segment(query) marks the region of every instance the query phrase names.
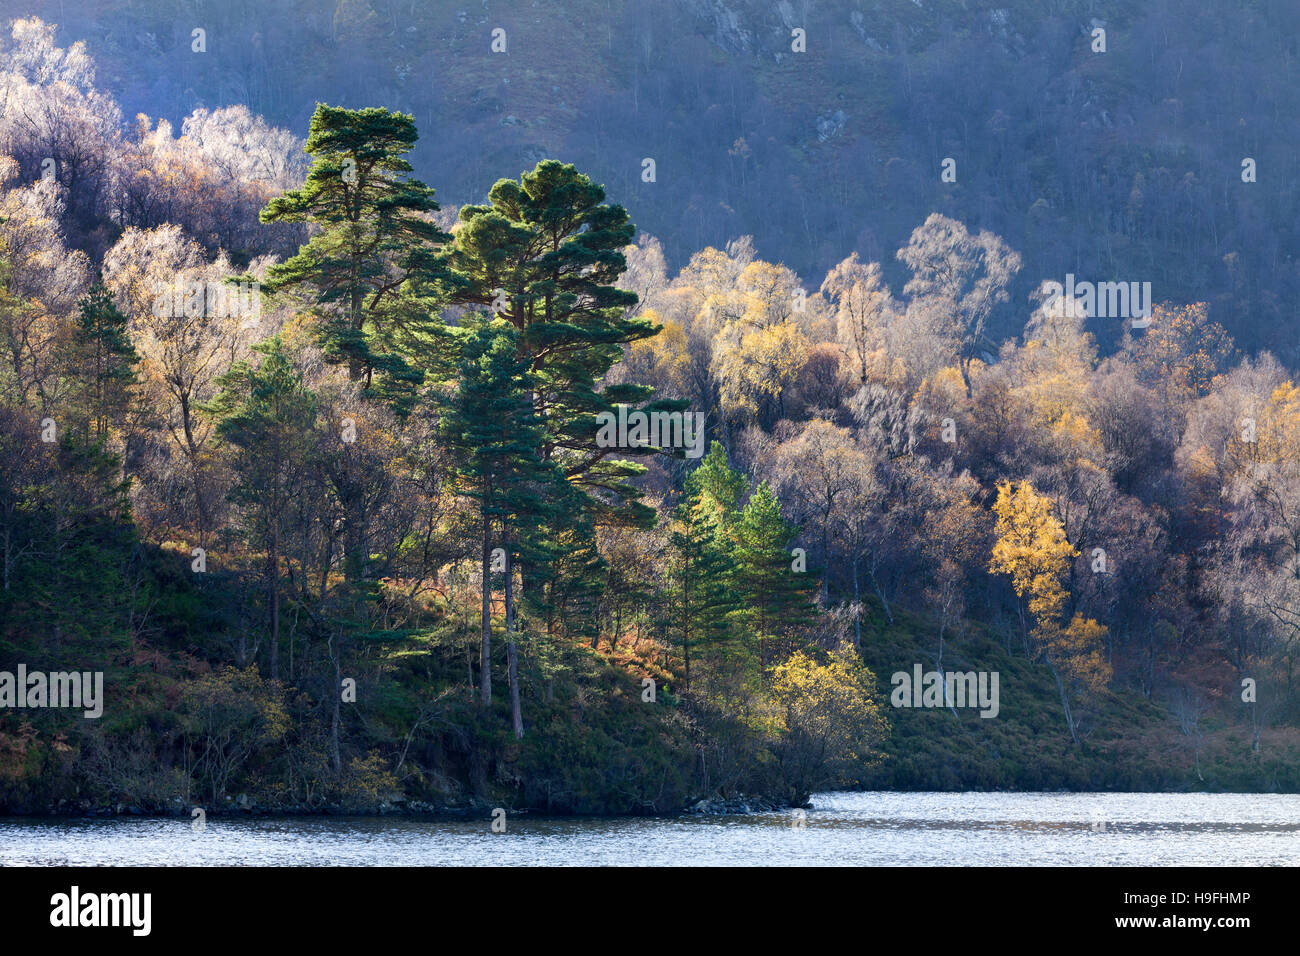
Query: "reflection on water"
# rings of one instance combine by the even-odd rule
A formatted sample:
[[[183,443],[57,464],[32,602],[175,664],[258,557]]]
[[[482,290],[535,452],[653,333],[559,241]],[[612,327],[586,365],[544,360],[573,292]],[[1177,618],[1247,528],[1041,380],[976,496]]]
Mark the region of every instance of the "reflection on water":
[[[262,818],[208,818],[205,832],[193,832],[189,819],[0,820],[0,865],[16,865],[618,865],[1300,865],[1300,795],[907,793],[819,793],[802,818],[796,811],[748,816],[647,819],[546,818],[510,813],[505,834],[492,833],[490,816],[470,820],[328,817]]]

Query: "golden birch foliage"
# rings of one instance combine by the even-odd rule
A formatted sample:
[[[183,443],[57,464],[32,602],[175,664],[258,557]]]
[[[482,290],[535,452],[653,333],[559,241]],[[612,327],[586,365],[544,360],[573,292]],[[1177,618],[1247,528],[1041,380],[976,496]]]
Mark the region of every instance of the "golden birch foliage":
[[[1012,393],[1036,429],[1052,433],[1058,446],[1072,450],[1074,458],[1096,458],[1104,447],[1099,432],[1089,421],[1088,389],[1096,362],[1096,348],[1091,335],[1083,331],[1084,311],[1076,302],[1069,309],[1061,299],[1052,307],[1044,306],[1035,312],[1026,326],[1024,346],[1007,354],[1007,363],[1015,383]]]
[[[1072,679],[1083,684],[1091,690],[1099,690],[1107,684],[1112,674],[1112,668],[1106,661],[1103,651],[1107,628],[1096,621],[1076,613],[1066,629],[1054,626],[1046,647],[1050,656]]]
[[[796,291],[799,287],[798,277],[790,270],[784,266],[757,260],[748,265],[741,274],[736,287],[745,308],[740,318],[748,324],[766,328],[796,318]]]
[[[1050,500],[1037,492],[1028,481],[1013,487],[1007,480],[998,484],[998,494],[994,505],[997,538],[993,548],[990,568],[993,572],[1008,574],[1018,595],[1028,600],[1028,608],[1037,621],[1057,620],[1068,596],[1062,584],[1070,563],[1080,553],[1067,541],[1062,523],[1052,514]]]
[[[1007,481],[1000,482],[994,509],[997,518],[990,570],[1009,575],[1019,597],[1027,599],[1027,606],[1035,622],[1032,633],[1038,647],[1067,678],[1096,691],[1105,685],[1112,674],[1102,652],[1107,627],[1076,613],[1068,626],[1061,627],[1060,617],[1069,595],[1062,584],[1072,560],[1080,553],[1067,541],[1062,523],[1052,513],[1049,499],[1039,494],[1028,481],[1014,487]]]
[[[890,291],[884,282],[880,263],[860,263],[856,251],[832,269],[822,284],[821,292],[835,304],[835,340],[849,359],[851,373],[864,385],[873,371],[879,365],[886,348],[886,330],[895,308]]]
[[[948,366],[939,370],[922,381],[913,397],[913,405],[918,404],[939,416],[951,414],[964,410],[969,404],[960,370],[954,366]]]
[[[1178,398],[1203,397],[1219,387],[1235,352],[1232,340],[1223,327],[1209,318],[1207,303],[1201,302],[1182,306],[1165,303],[1155,306],[1151,324],[1145,335],[1134,347],[1134,358],[1147,379],[1165,386]]]
[[[863,664],[852,647],[845,646],[832,651],[824,663],[800,650],[772,669],[770,688],[772,699],[784,728],[806,744],[815,748],[832,763],[855,761],[869,756],[873,747],[887,732],[887,724],[876,697],[874,676]]]
[[[664,320],[657,335],[631,343],[626,361],[627,380],[655,386],[657,397],[686,398],[691,395],[691,357],[688,337],[682,325],[671,319]],[[661,321],[655,310],[647,310],[641,315],[652,321]]]
[[[1244,419],[1231,434],[1230,442],[1235,445],[1233,459],[1272,463],[1279,465],[1295,461],[1300,455],[1300,390],[1289,380],[1276,387],[1258,414],[1253,429],[1246,431]]]
[[[737,340],[716,342],[714,360],[720,387],[720,404],[735,420],[748,423],[763,417],[771,418],[774,410],[778,418],[784,411],[784,394],[795,381],[806,360],[809,349],[808,339],[794,323],[786,321],[768,328],[760,328],[741,334]]]

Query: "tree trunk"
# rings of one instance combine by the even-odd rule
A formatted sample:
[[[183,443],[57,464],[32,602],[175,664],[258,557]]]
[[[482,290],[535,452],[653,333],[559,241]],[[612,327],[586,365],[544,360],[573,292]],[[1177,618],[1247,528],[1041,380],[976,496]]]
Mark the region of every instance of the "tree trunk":
[[[1048,657],[1047,662],[1056,682],[1068,727],[1073,743],[1078,746],[1082,746],[1078,736],[1075,723],[1064,684],[1056,667]]]
[[[199,461],[199,450],[193,434],[193,415],[190,407],[189,394],[182,389],[180,395],[183,434],[189,461],[199,527],[199,544],[206,548],[207,534],[211,526],[210,516],[203,491],[201,468]]]
[[[824,609],[829,606],[829,576],[830,564],[828,550],[829,535],[827,526],[831,510],[828,508],[823,524],[822,537],[822,547],[821,556],[824,563],[821,586],[821,605]]]
[[[683,639],[684,661],[684,691],[688,696],[690,692],[690,657],[689,634],[689,595],[690,591],[689,570],[689,559],[688,559],[683,582]]]
[[[271,633],[270,638],[270,675],[272,680],[279,680],[279,600],[278,577],[278,528],[273,532],[270,553],[268,557],[268,577]]]
[[[946,684],[946,677],[943,668],[944,632],[946,625],[941,623],[939,634],[938,654],[936,660],[936,669],[940,680],[944,703],[955,717],[960,718],[955,708],[955,702],[949,699]]]
[[[861,633],[860,620],[861,612],[858,565],[859,560],[855,549],[852,565],[854,612],[854,644],[855,650],[860,650],[861,642]]]
[[[341,713],[341,672],[339,658],[339,651],[331,640],[330,650],[334,666],[334,688],[332,706],[330,740],[332,765],[336,775],[341,773],[340,733]]]
[[[480,676],[480,702],[483,707],[489,707],[491,700],[490,642],[491,636],[491,554],[490,519],[483,515],[481,564],[482,570],[481,605]]]
[[[873,571],[871,576],[873,588],[882,605],[883,610],[889,623],[893,625],[894,621],[891,609],[883,589]]]
[[[516,739],[522,739],[524,735],[524,728],[522,720],[516,644],[514,637],[515,614],[513,594],[513,569],[509,543],[507,542],[505,561],[505,608],[508,670],[512,726]]]

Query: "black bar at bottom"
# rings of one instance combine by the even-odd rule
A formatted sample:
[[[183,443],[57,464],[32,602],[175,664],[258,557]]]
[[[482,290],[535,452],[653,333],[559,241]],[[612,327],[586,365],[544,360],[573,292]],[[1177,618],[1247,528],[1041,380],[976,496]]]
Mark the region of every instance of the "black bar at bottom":
[[[483,945],[495,948],[513,938],[521,943],[589,939],[656,945],[682,938],[762,941],[782,924],[808,939],[822,936],[871,938],[876,932],[914,934],[919,945],[927,936],[969,930],[976,935],[952,937],[993,941],[1041,941],[1046,926],[1060,939],[1133,938],[1183,941],[1192,934],[1227,945],[1258,929],[1284,930],[1283,906],[1294,912],[1292,870],[1279,868],[945,868],[753,870],[590,868],[516,869],[183,867],[177,868],[0,868],[0,907],[10,941],[36,936],[113,939],[128,946],[200,940],[205,943],[322,943],[333,947],[416,934],[437,948],[479,933]]]

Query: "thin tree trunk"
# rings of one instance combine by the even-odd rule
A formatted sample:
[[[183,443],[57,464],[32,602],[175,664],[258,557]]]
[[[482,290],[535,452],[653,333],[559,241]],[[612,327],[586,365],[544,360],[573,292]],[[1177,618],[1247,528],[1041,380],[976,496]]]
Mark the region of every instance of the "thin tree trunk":
[[[690,586],[689,575],[689,558],[688,558],[684,575],[683,586],[683,637],[685,694],[690,695],[690,653],[689,630],[689,590]]]
[[[211,525],[210,517],[205,497],[203,493],[201,467],[199,463],[199,450],[193,434],[193,417],[190,405],[190,395],[181,388],[180,400],[183,434],[190,466],[192,487],[194,491],[196,508],[199,524],[199,542],[201,547],[206,547],[207,535]]]
[[[277,545],[273,543],[271,554],[268,561],[271,626],[270,675],[272,680],[279,680],[279,616],[278,562]]]
[[[943,668],[944,632],[947,624],[941,621],[939,633],[938,655],[936,661],[936,669],[940,680],[944,703],[955,717],[960,719],[955,707],[955,702],[949,698],[946,683],[946,677]]]
[[[873,587],[882,605],[883,610],[889,623],[893,624],[894,620],[890,606],[883,589],[879,583],[874,573],[871,574]]]
[[[524,735],[524,728],[522,720],[516,644],[514,636],[515,630],[515,618],[512,557],[508,540],[507,542],[505,561],[505,604],[508,674],[509,678],[511,713],[513,732],[517,739],[522,739]]]
[[[854,629],[855,633],[854,644],[855,650],[860,650],[861,644],[861,633],[860,620],[861,612],[859,582],[858,557],[855,549],[852,566],[854,605]]]
[[[490,642],[491,634],[491,576],[490,520],[486,514],[483,517],[481,563],[482,569],[481,610],[480,671],[480,702],[483,707],[489,707],[491,700]]]
[[[1074,720],[1070,706],[1064,684],[1057,669],[1049,658],[1047,662],[1057,685],[1069,731],[1074,744],[1081,746],[1081,742],[1077,734]]]
[[[829,507],[823,520],[822,539],[822,549],[821,556],[824,563],[821,586],[821,604],[823,608],[829,607],[829,583],[830,563],[828,549],[829,534],[828,525],[830,513]]]
[[[339,649],[334,646],[335,641],[331,640],[330,650],[334,666],[334,685],[330,739],[331,755],[334,770],[336,774],[341,773],[340,733],[341,713],[341,671],[339,659]]]

